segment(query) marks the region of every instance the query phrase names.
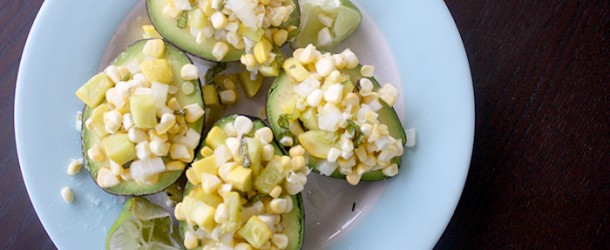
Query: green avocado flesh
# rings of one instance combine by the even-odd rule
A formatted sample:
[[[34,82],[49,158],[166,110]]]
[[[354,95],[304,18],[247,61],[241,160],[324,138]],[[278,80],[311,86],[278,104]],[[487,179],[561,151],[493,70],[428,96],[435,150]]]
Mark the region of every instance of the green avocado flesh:
[[[284,233],[288,236],[289,242],[286,249],[293,250],[301,249],[304,233],[304,211],[302,198],[300,193],[291,197],[294,205],[292,210],[288,213],[282,215],[282,224],[284,229]],[[238,115],[230,115],[217,121],[214,126],[218,126],[222,129],[228,123],[233,122]],[[253,117],[249,117],[254,123],[252,131],[248,136],[253,136],[255,131],[260,128],[267,126],[262,120]],[[188,225],[185,221],[181,221],[179,228],[180,234],[183,239],[186,231],[188,229]],[[194,187],[190,182],[187,182],[184,192],[185,196],[191,193]],[[283,155],[282,151],[276,142],[272,143],[275,148],[275,155]],[[204,148],[206,139],[203,139],[200,144],[199,148]],[[195,160],[196,161],[204,157],[199,153],[198,153]],[[201,249],[201,246],[200,246],[195,249]]]
[[[283,107],[288,100],[295,100],[296,94],[293,90],[294,84],[283,70],[273,83],[269,91],[266,108],[269,124],[277,138],[281,130],[278,120],[283,113]],[[378,118],[381,123],[387,125],[391,136],[398,139],[402,140],[404,146],[406,142],[406,135],[402,125],[398,116],[393,108],[382,102],[383,108],[378,111],[379,116]],[[362,175],[361,180],[368,181],[376,181],[389,178],[383,174],[381,170],[375,170]],[[317,172],[316,166],[324,159],[317,158],[306,152],[308,160],[308,166]],[[345,71],[349,74],[352,81],[363,78],[360,74],[360,66],[353,69]],[[337,178],[344,178],[346,177],[337,170],[330,176]],[[379,84],[372,76],[370,79],[374,86],[374,91],[381,87]],[[396,157],[391,161],[400,167],[400,157]],[[324,138],[319,138],[318,142],[325,142]],[[320,145],[321,148],[329,145]]]
[[[123,209],[108,232],[106,239],[106,249],[181,249],[178,241],[179,239],[177,232],[172,225],[172,219],[170,214],[162,208],[152,203],[145,199],[137,197],[134,197],[127,200],[124,205]]]
[[[183,171],[167,171],[160,174],[159,180],[154,184],[141,184],[137,183],[133,180],[129,181],[121,181],[118,185],[108,188],[103,189],[108,192],[119,195],[145,195],[159,192],[165,189],[172,184],[182,175]],[[109,164],[107,158],[102,162],[96,163],[89,159],[87,152],[91,147],[97,143],[102,146],[101,140],[94,131],[88,129],[83,122],[82,134],[83,152],[85,160],[85,165],[93,179],[97,181],[98,172],[105,164]],[[183,65],[192,63],[186,55],[176,48],[166,43],[165,46],[164,58],[168,60],[174,73],[174,78],[171,84],[177,87],[184,82],[181,78],[179,73]],[[140,40],[127,48],[116,58],[112,64],[116,66],[125,66],[134,63],[138,64],[144,60],[146,56],[142,52],[147,40]],[[195,86],[195,91],[190,95],[186,95],[180,90],[174,95],[182,107],[190,104],[197,103],[202,107],[204,107],[199,80],[194,80],[190,82]],[[200,119],[194,123],[189,123],[188,126],[201,134],[203,129],[203,119]],[[91,116],[93,109],[85,104],[82,120],[85,121]],[[163,157],[164,161],[168,163],[169,157]],[[106,105],[104,101],[101,105]]]
[[[163,14],[163,7],[167,4],[167,0],[146,0],[149,18],[158,32],[164,39],[185,51],[201,58],[212,61],[219,61],[213,56],[212,52],[213,48],[217,41],[216,39],[203,39],[202,43],[197,43],[196,39],[190,32],[189,27],[182,29],[177,26],[177,20],[169,16]],[[291,25],[298,27],[300,20],[300,13],[297,0],[293,0],[295,4],[295,8],[288,20],[280,27],[287,27]],[[239,61],[242,54],[244,54],[244,50],[229,46],[229,51],[221,61],[227,62],[232,61]],[[292,31],[289,35],[289,39],[297,34]]]

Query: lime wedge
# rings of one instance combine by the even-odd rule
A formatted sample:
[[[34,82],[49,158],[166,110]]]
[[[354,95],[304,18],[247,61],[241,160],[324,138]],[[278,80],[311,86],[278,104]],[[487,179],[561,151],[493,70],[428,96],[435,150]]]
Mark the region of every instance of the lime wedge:
[[[148,200],[141,198],[135,197],[127,200],[122,211],[108,233],[106,240],[106,249],[165,249],[169,250],[176,249],[181,249],[180,241],[177,232],[172,225],[172,220],[170,214],[162,208],[149,202]]]
[[[292,48],[301,48],[311,44],[315,45],[318,49],[329,50],[336,46],[351,35],[358,27],[362,20],[362,15],[358,8],[353,3],[348,0],[303,0],[299,2],[301,13],[300,30],[299,34],[295,37],[292,43]]]

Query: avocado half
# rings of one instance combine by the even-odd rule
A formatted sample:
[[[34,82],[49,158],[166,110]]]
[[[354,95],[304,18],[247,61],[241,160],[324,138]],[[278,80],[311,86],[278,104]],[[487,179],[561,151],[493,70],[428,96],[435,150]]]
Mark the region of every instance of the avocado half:
[[[116,186],[108,188],[102,188],[107,192],[118,195],[133,195],[137,196],[151,194],[159,192],[165,189],[171,185],[182,175],[184,171],[167,171],[162,173],[157,183],[153,184],[138,184],[134,180],[128,181],[123,181]],[[106,162],[96,163],[89,159],[87,152],[94,144],[98,143],[101,138],[97,138],[94,132],[88,129],[83,122],[81,136],[83,157],[85,160],[85,165],[95,183],[99,171]],[[126,66],[130,64],[143,62],[146,57],[143,53],[143,48],[148,40],[144,39],[136,42],[124,50],[111,64],[115,66]],[[182,51],[165,42],[165,48],[164,57],[170,62],[173,72],[175,72],[172,84],[183,82],[179,73],[183,65],[193,63]],[[181,105],[196,103],[204,107],[199,79],[191,81],[195,87],[194,93],[190,95],[184,95],[182,91],[179,91],[174,95]],[[203,130],[204,119],[203,118],[194,123],[190,123],[189,127],[201,134]],[[93,109],[85,104],[82,121],[85,121],[89,118]],[[168,157],[163,157],[163,161],[169,160]],[[105,100],[102,104],[106,103]]]
[[[274,81],[269,91],[266,106],[267,115],[270,126],[274,133],[276,138],[280,135],[281,130],[278,121],[283,112],[283,104],[290,100],[295,100],[297,95],[293,90],[293,84],[287,74],[282,70],[280,74]],[[406,143],[406,135],[400,120],[393,107],[389,106],[383,102],[381,102],[383,106],[379,111],[379,121],[387,126],[391,136],[401,140],[403,145]],[[381,170],[375,170],[362,175],[361,180],[366,181],[376,181],[390,178],[383,174]],[[305,153],[308,160],[308,165],[314,172],[318,172],[317,167],[320,162],[324,160],[313,156],[309,153]],[[353,69],[349,70],[340,70],[344,73],[349,74],[351,79],[360,79],[364,77],[360,74],[361,64]],[[335,170],[330,177],[345,179],[346,176],[340,173],[339,170]],[[381,87],[374,77],[369,77],[374,86],[375,91]],[[391,161],[400,167],[401,157],[396,157]],[[326,141],[321,138],[320,142]]]
[[[282,215],[282,224],[284,229],[284,233],[288,236],[289,243],[286,249],[289,250],[296,250],[301,249],[304,235],[304,221],[305,217],[303,203],[301,193],[291,196],[293,204],[293,209],[288,213]],[[231,115],[222,118],[215,123],[214,126],[224,127],[227,124],[234,121],[238,115]],[[260,128],[267,126],[261,119],[251,116],[241,115],[250,118],[253,122],[253,127],[252,131],[255,131]],[[184,236],[189,225],[184,221],[180,221],[179,230],[181,238],[184,240]],[[184,190],[184,196],[188,195],[195,188],[188,180]],[[271,144],[275,147],[275,155],[284,155],[283,152],[275,141]],[[205,145],[205,138],[204,138],[198,148],[203,148]],[[198,152],[195,161],[196,161],[204,157]],[[200,246],[194,249],[202,249]],[[251,132],[251,137],[255,132]]]
[[[167,2],[167,0],[146,0],[148,15],[153,25],[159,34],[167,41],[173,44],[177,47],[193,55],[211,61],[218,61],[212,54],[213,47],[217,41],[216,39],[204,39],[201,43],[197,43],[195,38],[191,35],[190,30],[186,28],[182,29],[177,26],[177,22],[175,19],[163,14],[163,8]],[[291,25],[299,28],[300,18],[300,9],[297,0],[293,0],[295,5],[295,9],[290,16],[287,22],[284,23],[281,27],[286,28]],[[221,61],[226,62],[235,61],[239,61],[241,56],[245,53],[243,49],[237,49],[229,45],[229,51]],[[289,32],[288,40],[291,40],[298,32],[298,28],[293,32]]]

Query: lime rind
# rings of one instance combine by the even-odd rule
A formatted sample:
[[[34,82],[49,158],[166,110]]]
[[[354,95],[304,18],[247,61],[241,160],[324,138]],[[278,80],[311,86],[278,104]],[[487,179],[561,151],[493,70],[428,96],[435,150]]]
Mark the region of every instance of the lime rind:
[[[130,199],[126,202],[122,212],[120,214],[107,235],[107,241],[106,248],[115,250],[130,249],[182,249],[177,232],[173,227],[171,215],[160,207],[142,198],[135,197]]]

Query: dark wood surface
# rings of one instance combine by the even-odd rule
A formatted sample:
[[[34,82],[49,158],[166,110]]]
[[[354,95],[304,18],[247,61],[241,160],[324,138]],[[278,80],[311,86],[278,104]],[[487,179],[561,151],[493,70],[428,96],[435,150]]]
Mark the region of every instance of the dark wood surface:
[[[610,161],[609,157],[610,51],[610,0],[595,1],[557,0],[521,1],[446,0],[462,36],[471,67],[476,103],[476,133],[471,166],[463,194],[453,217],[437,245],[437,249],[531,249],[610,249]],[[27,35],[42,1],[1,0],[0,5],[0,136],[0,153],[0,249],[51,249],[55,247],[48,237],[34,211],[22,180],[15,149],[13,119],[14,95],[18,65]]]

